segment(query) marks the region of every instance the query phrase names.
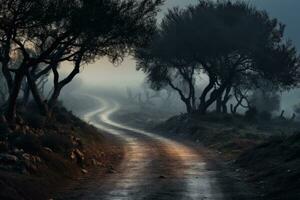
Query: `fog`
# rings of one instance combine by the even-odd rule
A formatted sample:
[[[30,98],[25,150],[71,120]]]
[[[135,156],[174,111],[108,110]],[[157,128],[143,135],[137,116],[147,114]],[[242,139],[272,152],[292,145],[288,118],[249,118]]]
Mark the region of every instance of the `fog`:
[[[105,58],[98,60],[95,63],[83,66],[80,74],[76,79],[81,80],[81,87],[88,87],[99,88],[99,91],[110,91],[115,94],[126,95],[126,88],[138,89],[145,81],[145,76],[143,72],[136,70],[136,65],[135,60],[131,57],[126,57],[122,63],[118,65],[114,65]],[[286,24],[286,39],[290,39],[297,48],[300,49],[300,26],[298,21],[300,18],[300,0],[246,0],[249,4],[257,6],[259,9],[266,10],[270,15],[272,17],[278,18],[280,22]],[[293,106],[299,102],[300,94],[299,90],[294,90],[287,92],[282,93],[282,99],[281,108],[286,110],[288,114],[292,113]],[[184,7],[191,4],[196,4],[199,0],[168,0],[163,7],[158,17],[158,24],[166,12],[174,7]],[[68,63],[65,63],[61,69],[64,71],[68,71]],[[68,93],[67,88],[63,92]],[[72,84],[77,84],[72,82],[70,88],[72,88]]]

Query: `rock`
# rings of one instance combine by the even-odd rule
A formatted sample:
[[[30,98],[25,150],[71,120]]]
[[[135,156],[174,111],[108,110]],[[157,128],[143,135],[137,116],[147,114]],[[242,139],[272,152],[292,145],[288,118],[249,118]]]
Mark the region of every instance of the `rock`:
[[[107,173],[114,174],[112,173],[116,173],[116,172],[112,166],[109,166],[108,170],[107,168]]]
[[[76,159],[76,155],[74,151],[72,151],[70,157],[72,160]]]
[[[43,149],[48,152],[51,153],[53,153],[53,150],[52,149],[48,147],[44,147]]]
[[[87,174],[89,172],[85,169],[81,169],[81,172],[85,174]]]
[[[30,160],[30,154],[26,153],[25,153],[21,155],[23,156],[22,157],[26,160]]]
[[[29,161],[35,164],[37,163],[41,163],[42,161],[40,157],[38,156],[31,155],[27,153],[24,153],[22,156],[24,159],[25,160]]]
[[[16,121],[18,124],[23,125],[25,124],[24,120],[19,116],[17,116]]]
[[[84,160],[85,160],[85,157],[83,153],[78,149],[74,149],[71,153],[70,158],[73,160],[77,160],[77,163],[81,165],[82,165]]]
[[[0,154],[0,163],[11,164],[17,163],[19,160],[17,156],[9,154],[2,154],[4,153]]]
[[[75,149],[75,151],[74,151],[77,158],[78,159],[79,157],[80,160],[84,160],[84,155],[79,149]]]
[[[24,162],[26,167],[29,171],[35,171],[33,172],[37,171],[38,167],[38,163],[41,163],[42,161],[40,157],[31,155],[27,153],[25,153],[21,156],[24,158]]]
[[[98,161],[94,159],[91,160],[91,161],[94,166],[97,166],[97,163]]]
[[[20,131],[21,130],[21,126],[17,124],[15,125],[11,128],[15,131]]]
[[[22,149],[15,148],[13,151],[15,154],[24,153],[24,150]]]
[[[97,166],[102,166],[102,163],[96,160],[97,159],[93,159],[91,160],[92,164],[92,165]]]

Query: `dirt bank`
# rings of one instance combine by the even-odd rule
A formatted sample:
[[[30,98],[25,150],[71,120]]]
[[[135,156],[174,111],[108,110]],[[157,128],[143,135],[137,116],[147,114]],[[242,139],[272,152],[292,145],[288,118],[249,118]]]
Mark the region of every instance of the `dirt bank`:
[[[239,190],[244,190],[246,189],[259,195],[254,199],[283,200],[281,199],[296,200],[300,199],[300,194],[299,190],[300,186],[300,149],[299,142],[300,134],[296,132],[292,134],[290,131],[291,126],[295,127],[299,126],[296,122],[294,123],[287,121],[272,121],[268,122],[252,123],[248,121],[241,116],[209,114],[205,116],[197,115],[183,115],[174,117],[156,126],[154,130],[158,130],[162,134],[189,140],[209,148],[214,153],[207,159],[223,161],[221,162],[215,162],[220,168],[223,174],[219,178],[226,191],[236,181],[241,186]],[[264,129],[261,128],[263,123],[267,124]],[[233,179],[232,184],[227,181]],[[272,124],[276,124],[273,128]]]
[[[26,112],[29,111],[24,108],[18,120],[17,126],[13,129],[3,122],[0,125],[0,199],[7,200],[15,200],[30,199],[35,200],[49,199],[54,195],[74,185],[78,180],[96,174],[104,174],[119,163],[122,159],[123,155],[123,151],[118,140],[100,132],[95,128],[85,123],[63,108],[55,109],[55,114],[52,120],[47,120],[38,114]]]

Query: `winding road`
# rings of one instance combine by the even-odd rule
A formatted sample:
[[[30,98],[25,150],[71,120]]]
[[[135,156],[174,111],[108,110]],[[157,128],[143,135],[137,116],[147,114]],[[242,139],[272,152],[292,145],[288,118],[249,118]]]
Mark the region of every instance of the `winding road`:
[[[83,116],[83,119],[98,128],[118,137],[124,142],[125,152],[124,158],[120,166],[116,169],[116,173],[109,174],[105,179],[97,181],[93,181],[89,184],[85,184],[61,199],[105,200],[201,200],[224,199],[215,177],[215,172],[207,169],[205,161],[199,152],[190,147],[172,140],[138,129],[121,124],[112,119],[113,115],[120,109],[120,104],[112,99],[105,99],[94,97],[99,100],[100,109],[88,113]]]

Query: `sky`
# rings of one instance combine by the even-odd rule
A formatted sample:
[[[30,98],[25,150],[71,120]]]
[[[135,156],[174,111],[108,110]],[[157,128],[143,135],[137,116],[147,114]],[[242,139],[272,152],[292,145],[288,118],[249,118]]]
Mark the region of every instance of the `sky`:
[[[115,66],[108,61],[108,60],[104,58],[92,64],[83,67],[79,78],[83,80],[87,84],[95,86],[104,87],[121,87],[119,88],[133,87],[142,83],[145,78],[143,73],[136,71],[136,67],[134,59],[129,57],[125,59],[123,63],[119,66]],[[300,51],[300,0],[244,0],[251,4],[256,6],[260,9],[264,9],[269,13],[271,17],[276,17],[282,22],[287,25],[286,30],[286,34],[287,38],[291,39]],[[188,5],[197,3],[199,0],[167,0],[166,4],[162,7],[162,12],[158,15],[159,21],[167,11],[167,10],[177,6],[183,8]]]

